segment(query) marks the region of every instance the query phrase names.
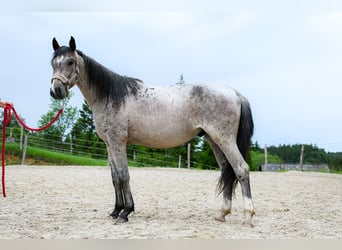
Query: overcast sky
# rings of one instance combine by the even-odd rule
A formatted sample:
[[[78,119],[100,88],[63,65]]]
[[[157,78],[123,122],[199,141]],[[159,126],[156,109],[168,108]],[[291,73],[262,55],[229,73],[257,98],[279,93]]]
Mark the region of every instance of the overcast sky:
[[[50,61],[52,53],[51,40],[55,36],[61,45],[67,44],[71,35],[75,36],[77,48],[117,73],[142,79],[148,85],[163,86],[175,84],[182,73],[186,83],[216,83],[228,85],[240,91],[249,99],[254,113],[255,129],[253,141],[257,141],[261,146],[294,143],[311,143],[330,151],[342,151],[342,86],[342,1],[316,0],[300,1],[255,1],[179,0],[165,1],[151,0],[121,1],[99,0],[90,2],[65,0],[54,1],[32,0],[23,1],[0,1],[0,47],[1,51],[0,66],[0,99],[13,102],[17,110],[31,126],[36,126],[40,116],[48,111],[50,100],[49,91],[52,72]],[[77,88],[71,104],[81,107],[83,97]]]

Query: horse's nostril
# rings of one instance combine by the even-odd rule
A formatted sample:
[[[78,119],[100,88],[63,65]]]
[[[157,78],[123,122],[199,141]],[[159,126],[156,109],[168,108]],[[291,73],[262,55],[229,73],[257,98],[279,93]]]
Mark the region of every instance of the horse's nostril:
[[[55,94],[50,87],[50,96],[54,98],[55,99],[56,99],[56,95]]]
[[[53,97],[55,99],[63,99],[65,97],[65,93],[64,93],[63,89],[62,89],[58,87],[56,87],[56,89],[55,87],[53,91],[51,87],[50,89],[50,93],[51,97]]]
[[[57,98],[61,98],[61,92],[60,88],[56,88],[55,91],[55,93]]]

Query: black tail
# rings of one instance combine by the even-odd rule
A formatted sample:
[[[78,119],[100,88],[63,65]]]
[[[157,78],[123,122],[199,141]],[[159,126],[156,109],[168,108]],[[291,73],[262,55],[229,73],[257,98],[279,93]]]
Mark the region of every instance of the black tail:
[[[238,132],[237,139],[237,144],[240,152],[245,160],[246,160],[251,141],[251,138],[253,134],[254,129],[254,125],[250,105],[247,99],[238,93],[236,94],[240,97],[241,103],[241,112]],[[226,198],[231,199],[235,191],[236,186],[238,182],[238,180],[230,163],[227,161],[228,164],[221,174],[221,177],[218,184],[218,190],[223,193]]]

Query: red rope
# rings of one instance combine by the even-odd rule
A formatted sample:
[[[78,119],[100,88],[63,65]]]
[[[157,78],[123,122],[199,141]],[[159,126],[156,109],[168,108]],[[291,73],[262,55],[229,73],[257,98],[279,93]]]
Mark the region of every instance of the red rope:
[[[3,126],[2,135],[2,190],[4,199],[6,197],[5,182],[5,154],[6,134],[6,126],[11,122],[12,116],[11,111],[13,110],[14,113],[17,119],[22,126],[28,130],[38,132],[36,131],[41,131],[46,129],[52,125],[59,117],[62,113],[64,109],[60,109],[54,118],[47,124],[39,128],[32,128],[26,125],[19,116],[14,108],[12,104],[5,103],[4,112]]]
[[[6,126],[11,120],[11,111],[12,105],[6,103],[4,109],[3,125],[2,138],[2,190],[4,199],[6,197],[5,182],[5,151],[6,133]]]
[[[39,128],[32,128],[26,125],[21,119],[14,108],[13,106],[12,109],[17,119],[22,126],[28,130],[38,132],[46,129],[52,125],[59,117],[62,114],[63,110],[64,109],[59,109],[59,110],[55,117],[47,124]]]

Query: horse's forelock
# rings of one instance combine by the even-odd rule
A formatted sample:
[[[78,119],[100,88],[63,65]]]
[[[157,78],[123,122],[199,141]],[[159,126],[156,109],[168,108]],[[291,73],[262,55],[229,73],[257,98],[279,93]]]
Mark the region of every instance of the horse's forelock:
[[[61,46],[63,47],[60,47],[56,50],[54,52],[52,56],[51,62],[52,61],[57,57],[63,55],[64,55],[69,52],[73,52],[70,48],[66,46]]]

